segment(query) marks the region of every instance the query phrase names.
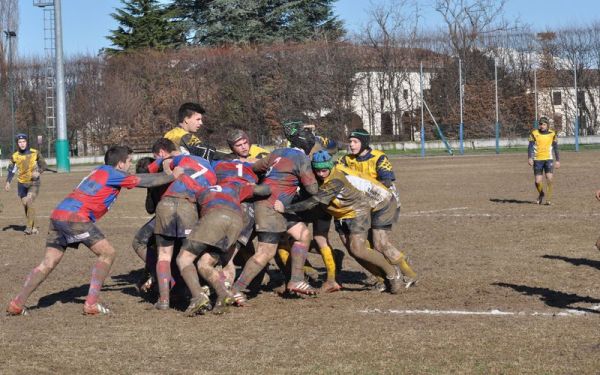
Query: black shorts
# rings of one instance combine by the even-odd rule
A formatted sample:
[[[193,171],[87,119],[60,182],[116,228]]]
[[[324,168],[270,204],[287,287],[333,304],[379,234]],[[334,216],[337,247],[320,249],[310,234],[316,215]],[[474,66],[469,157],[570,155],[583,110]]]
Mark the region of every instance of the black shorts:
[[[29,194],[31,194],[31,197],[33,201],[39,193],[39,191],[40,185],[38,181],[37,183],[29,183],[25,184],[21,183],[18,183],[17,188],[17,193],[20,199],[24,198]]]
[[[553,167],[554,165],[553,160],[534,160],[533,168],[534,174],[535,175],[542,175],[548,173],[553,173]]]
[[[67,248],[77,248],[82,243],[89,248],[101,240],[105,239],[105,237],[98,227],[92,222],[76,222],[55,220],[51,219],[50,221],[46,243],[46,247],[51,247],[63,251]]]

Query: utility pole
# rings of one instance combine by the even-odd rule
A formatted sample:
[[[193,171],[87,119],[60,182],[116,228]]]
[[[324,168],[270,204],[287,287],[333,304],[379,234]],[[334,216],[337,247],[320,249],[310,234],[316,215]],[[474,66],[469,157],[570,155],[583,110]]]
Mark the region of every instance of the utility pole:
[[[69,146],[67,134],[66,112],[65,88],[63,54],[62,26],[61,5],[61,0],[54,0],[55,15],[56,57],[56,70],[57,124],[57,138],[55,147],[56,151],[57,168],[59,172],[70,172],[69,150]]]
[[[11,116],[11,134],[12,136],[10,144],[12,153],[14,153],[15,149],[15,114],[14,101],[13,74],[14,76],[13,67],[13,60],[12,56],[13,50],[12,46],[13,40],[17,35],[15,31],[9,30],[4,31],[7,39],[8,51],[8,73],[9,95],[10,106]]]

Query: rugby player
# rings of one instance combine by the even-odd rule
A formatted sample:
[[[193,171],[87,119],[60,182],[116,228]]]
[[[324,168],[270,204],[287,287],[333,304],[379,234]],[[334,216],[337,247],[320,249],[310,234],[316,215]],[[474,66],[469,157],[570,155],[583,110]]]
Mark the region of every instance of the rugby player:
[[[104,236],[95,223],[105,215],[118,196],[122,188],[142,187],[146,188],[162,185],[170,182],[184,171],[180,168],[175,168],[172,175],[160,174],[127,174],[131,164],[132,149],[125,146],[112,146],[105,154],[105,165],[95,168],[51,213],[45,255],[41,263],[29,273],[21,290],[8,304],[6,312],[10,315],[27,315],[25,304],[28,298],[56,267],[63,257],[67,248],[76,248],[82,243],[99,257],[93,267],[88,295],[83,306],[83,314],[88,315],[107,314],[111,311],[104,305],[98,302],[101,288],[105,279],[108,275],[116,255],[116,251]]]
[[[535,187],[538,193],[537,204],[541,205],[544,199],[546,200],[545,204],[550,206],[552,201],[554,168],[560,168],[559,154],[556,131],[549,129],[550,120],[546,117],[539,118],[539,129],[534,129],[530,132],[528,150],[528,164],[533,167]],[[544,192],[543,180],[544,174],[546,178],[546,192]]]
[[[18,180],[17,193],[24,208],[27,224],[23,234],[27,235],[38,234],[38,228],[34,226],[36,220],[34,202],[39,193],[41,181],[40,176],[47,168],[46,162],[40,152],[36,149],[30,148],[27,135],[21,133],[16,135],[17,149],[11,156],[5,188],[6,192],[10,190],[10,185],[14,175],[18,172]]]

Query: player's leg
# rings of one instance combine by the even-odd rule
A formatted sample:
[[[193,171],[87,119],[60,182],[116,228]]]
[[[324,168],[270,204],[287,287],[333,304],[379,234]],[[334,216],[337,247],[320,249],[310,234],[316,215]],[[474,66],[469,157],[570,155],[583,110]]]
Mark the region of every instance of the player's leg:
[[[538,193],[538,197],[536,201],[537,204],[542,204],[544,197],[543,174],[544,161],[540,161],[534,160],[533,170],[534,172],[534,181],[536,189]]]
[[[336,265],[332,249],[328,240],[328,235],[331,224],[331,216],[326,214],[321,215],[313,221],[313,237],[318,247],[325,266],[327,275],[325,283],[322,285],[321,290],[325,292],[333,292],[341,290],[341,286],[336,281],[336,266],[341,266],[341,264]]]
[[[24,207],[27,220],[27,224],[25,234],[37,234],[39,230],[35,227],[36,215],[36,210],[34,204],[34,202],[39,192],[39,185],[23,185],[19,184],[19,191],[21,195],[21,186],[23,186],[24,195],[21,199]]]
[[[42,262],[29,273],[20,291],[9,303],[7,310],[8,315],[17,315],[26,314],[25,304],[28,298],[56,267],[60,262],[64,254],[65,249],[61,247],[47,247]]]
[[[182,276],[192,296],[191,300],[186,312],[190,316],[202,313],[209,308],[210,300],[205,289],[201,286],[198,274],[198,271],[194,262],[198,255],[206,249],[202,244],[185,241],[177,257],[176,261]]]
[[[92,269],[89,291],[84,304],[84,314],[92,315],[101,314],[105,314],[109,312],[104,306],[98,303],[100,291],[104,282],[110,271],[112,265],[116,257],[116,252],[113,246],[104,238],[88,246],[93,253],[98,257]]]
[[[171,237],[167,237],[160,235],[156,235],[156,239],[158,246],[158,260],[156,266],[156,273],[159,292],[159,297],[158,301],[155,305],[156,308],[160,310],[165,310],[169,308],[170,296],[170,289],[172,277],[171,272],[171,262],[173,254],[174,244],[175,240]]]
[[[406,289],[407,288],[414,285],[417,281],[417,275],[410,265],[407,258],[404,253],[398,250],[389,240],[389,230],[383,229],[377,229],[373,228],[373,234],[374,246],[379,249],[386,255],[387,261],[399,269],[397,270],[402,274]]]
[[[241,293],[248,288],[249,285],[252,281],[267,265],[270,260],[274,257],[277,250],[277,245],[282,234],[283,233],[258,232],[258,245],[255,253],[245,264],[240,275],[233,285],[232,291],[236,299],[236,303],[241,304],[245,304],[245,299]]]
[[[286,231],[294,240],[290,251],[291,265],[291,273],[290,280],[287,285],[287,289],[292,292],[309,295],[313,295],[317,294],[316,289],[312,288],[304,279],[304,266],[307,258],[308,248],[310,241],[310,232],[306,225],[302,222],[296,222]]]
[[[551,160],[546,161],[546,162],[544,170],[545,174],[547,187],[546,190],[546,205],[551,205],[552,198],[553,192],[553,161]]]

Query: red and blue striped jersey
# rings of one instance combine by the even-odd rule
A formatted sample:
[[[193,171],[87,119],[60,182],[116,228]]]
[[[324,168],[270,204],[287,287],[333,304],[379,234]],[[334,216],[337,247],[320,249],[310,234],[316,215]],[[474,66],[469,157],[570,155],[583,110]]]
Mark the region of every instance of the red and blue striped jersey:
[[[262,184],[270,185],[272,195],[267,199],[256,203],[265,204],[261,202],[267,202],[271,207],[276,200],[280,200],[285,206],[290,203],[297,192],[299,185],[308,188],[312,186],[316,191],[317,181],[312,171],[310,161],[304,152],[298,149],[290,148],[283,148],[275,150],[263,158],[254,163],[253,170],[259,174],[264,173]]]
[[[227,210],[237,215],[242,215],[242,211],[240,202],[252,196],[252,185],[248,184],[228,183],[228,184],[212,186],[199,194],[197,199],[200,206],[200,211],[201,215],[204,215],[210,211],[215,210]]]
[[[209,161],[203,158],[192,155],[177,155],[171,159],[169,167],[172,171],[177,166],[184,168],[184,173],[169,185],[163,196],[169,196],[187,199],[195,203],[197,194],[206,188],[217,183],[216,175]],[[158,159],[148,166],[151,173],[157,173],[163,160]]]
[[[238,160],[229,160],[227,161],[222,160],[218,161],[214,161],[212,164],[216,174],[218,182],[218,184],[237,183],[245,184],[250,183],[255,185],[258,181],[258,177],[252,169],[253,163],[245,162]]]
[[[86,177],[79,184],[51,213],[50,217],[54,220],[82,222],[95,222],[101,218],[110,208],[116,199],[122,187],[130,189],[138,185],[140,181],[139,177],[134,175],[130,175],[106,164],[95,169]]]

